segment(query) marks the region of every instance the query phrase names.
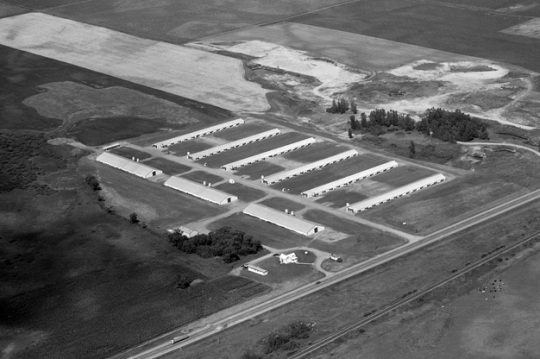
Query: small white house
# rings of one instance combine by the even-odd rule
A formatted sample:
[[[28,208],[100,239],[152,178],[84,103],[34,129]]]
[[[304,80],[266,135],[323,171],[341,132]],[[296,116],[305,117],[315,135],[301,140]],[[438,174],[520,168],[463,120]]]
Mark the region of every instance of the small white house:
[[[294,252],[293,252],[289,254],[287,254],[281,253],[278,258],[279,258],[281,264],[298,263],[298,258]]]

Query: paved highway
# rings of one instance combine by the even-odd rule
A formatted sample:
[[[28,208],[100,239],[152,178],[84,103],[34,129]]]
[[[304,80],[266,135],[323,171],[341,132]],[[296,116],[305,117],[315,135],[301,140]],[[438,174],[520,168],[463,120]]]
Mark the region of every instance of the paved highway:
[[[527,242],[536,238],[540,235],[540,231],[537,231],[536,233],[509,246],[499,250],[471,264],[463,269],[456,272],[450,276],[439,281],[407,297],[389,305],[376,313],[353,324],[349,325],[309,346],[297,352],[287,359],[301,359],[342,337],[358,329],[375,320],[380,318],[404,305],[425,295],[431,291],[467,273],[497,257],[514,249],[522,245]]]
[[[535,191],[500,204],[483,212],[468,218],[436,232],[417,241],[400,247],[338,272],[335,276],[323,279],[319,284],[309,284],[279,296],[236,313],[225,319],[219,320],[208,326],[189,333],[189,338],[176,344],[171,344],[170,340],[176,335],[163,336],[147,343],[142,347],[138,347],[118,355],[112,358],[152,359],[157,358],[217,333],[224,329],[238,324],[320,290],[352,277],[368,270],[431,244],[465,229],[520,206],[540,198],[540,190]]]

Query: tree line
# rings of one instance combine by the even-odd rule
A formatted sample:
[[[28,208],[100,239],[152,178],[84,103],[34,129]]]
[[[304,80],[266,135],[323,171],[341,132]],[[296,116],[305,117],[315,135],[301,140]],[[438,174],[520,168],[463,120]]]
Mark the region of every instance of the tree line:
[[[207,234],[199,234],[192,237],[188,237],[179,230],[168,234],[168,241],[184,253],[192,254],[196,254],[204,258],[216,257],[221,257],[225,263],[231,263],[240,259],[240,257],[256,253],[263,249],[261,242],[258,240],[254,240],[252,236],[244,234],[246,233],[226,226],[210,232]]]
[[[407,131],[411,131],[416,130],[429,136],[434,137],[446,142],[454,143],[458,141],[468,142],[475,138],[488,139],[489,137],[485,123],[481,120],[464,113],[459,110],[451,111],[440,108],[432,108],[427,110],[422,118],[420,122],[415,122],[410,115],[399,113],[394,110],[377,109],[372,111],[368,115],[361,113],[359,121],[355,116],[351,115],[349,121],[350,127],[348,136],[352,137],[352,130],[359,130],[364,133],[368,132],[373,135],[378,136],[385,133],[387,128],[397,128]]]

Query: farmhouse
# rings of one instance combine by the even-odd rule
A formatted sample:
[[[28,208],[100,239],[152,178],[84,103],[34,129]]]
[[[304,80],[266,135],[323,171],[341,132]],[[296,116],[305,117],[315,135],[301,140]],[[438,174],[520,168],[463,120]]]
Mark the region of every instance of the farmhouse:
[[[269,185],[303,174],[310,171],[322,168],[326,166],[358,155],[358,152],[355,150],[350,150],[318,161],[312,163],[301,166],[294,169],[280,172],[261,179],[261,182]]]
[[[166,186],[182,192],[202,199],[216,204],[221,205],[233,202],[238,200],[238,197],[229,194],[212,188],[180,177],[175,177],[173,176],[167,180],[164,184]]]
[[[135,161],[130,160],[120,156],[108,152],[104,152],[96,158],[97,161],[119,169],[143,178],[147,178],[151,177],[156,176],[163,173],[162,171],[154,168]]]
[[[251,203],[244,209],[243,213],[260,219],[277,225],[296,232],[306,236],[323,231],[324,227],[318,224],[305,220],[301,219],[277,210],[261,205]]]
[[[294,252],[287,254],[281,253],[278,257],[280,264],[287,264],[294,263],[298,263],[298,258]]]
[[[282,132],[278,129],[274,129],[267,131],[244,138],[236,141],[230,142],[226,144],[218,146],[202,151],[192,154],[188,153],[187,157],[191,160],[196,160],[210,156],[235,148],[239,147],[271,137],[278,135]]]
[[[381,195],[358,202],[347,207],[347,210],[356,213],[368,209],[372,207],[386,202],[403,196],[417,191],[440,182],[444,182],[445,178],[443,174],[437,174],[432,176],[422,179],[401,187],[392,190]]]
[[[222,169],[227,170],[233,170],[240,167],[244,166],[276,156],[302,148],[312,144],[317,141],[312,137],[288,145],[276,148],[262,153],[221,166]]]
[[[250,271],[260,275],[264,275],[264,276],[268,274],[268,271],[259,267],[255,266],[251,264],[246,264],[244,267],[248,269]]]
[[[238,126],[246,122],[242,119],[237,119],[232,121],[231,121],[220,124],[203,129],[196,131],[180,136],[175,137],[167,140],[155,143],[152,146],[160,149],[165,148],[177,143],[187,141],[193,139],[226,129]]]
[[[361,180],[381,173],[396,167],[399,165],[396,161],[390,161],[388,162],[368,169],[352,175],[348,176],[318,187],[302,192],[301,195],[305,197],[311,198],[325,193],[336,189],[340,187],[348,185]]]

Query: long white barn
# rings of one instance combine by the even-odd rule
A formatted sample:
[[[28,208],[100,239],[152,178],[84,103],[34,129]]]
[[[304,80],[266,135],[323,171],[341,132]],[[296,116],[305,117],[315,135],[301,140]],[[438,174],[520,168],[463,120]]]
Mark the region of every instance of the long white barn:
[[[238,197],[229,194],[204,185],[199,183],[188,180],[184,178],[178,177],[173,176],[167,180],[164,184],[166,186],[213,203],[221,205],[233,202],[238,200]]]
[[[188,153],[187,157],[191,160],[196,160],[204,158],[235,148],[239,147],[268,138],[279,135],[282,132],[278,129],[274,129],[257,134],[235,141],[211,148],[206,150],[191,154]]]
[[[243,211],[243,213],[260,219],[299,233],[306,236],[320,232],[326,228],[316,223],[301,219],[286,213],[258,204],[251,203]]]
[[[229,128],[235,127],[245,123],[244,119],[237,119],[216,125],[196,131],[183,135],[179,136],[163,141],[155,143],[152,146],[160,149],[165,148],[177,143],[186,141],[200,137]]]
[[[284,146],[274,149],[243,159],[221,166],[222,169],[227,170],[233,170],[237,168],[251,164],[268,158],[276,156],[302,148],[317,142],[313,137],[306,139]]]
[[[403,196],[417,191],[443,181],[445,180],[445,176],[441,174],[437,174],[432,176],[422,179],[406,185],[392,190],[381,195],[358,202],[347,207],[347,211],[355,213],[362,211],[386,202]]]
[[[280,172],[261,179],[261,182],[269,185],[306,173],[310,171],[322,168],[326,166],[358,155],[358,152],[355,150],[350,150],[318,161],[312,163],[301,166],[294,169]]]
[[[104,152],[96,158],[97,161],[119,169],[143,178],[147,178],[155,176],[164,173],[160,170],[138,162],[134,161],[128,159],[108,152]]]
[[[311,198],[350,184],[361,180],[381,173],[396,167],[399,165],[396,161],[390,161],[385,163],[368,169],[352,175],[342,178],[306,191],[302,192],[301,195],[305,197]]]

